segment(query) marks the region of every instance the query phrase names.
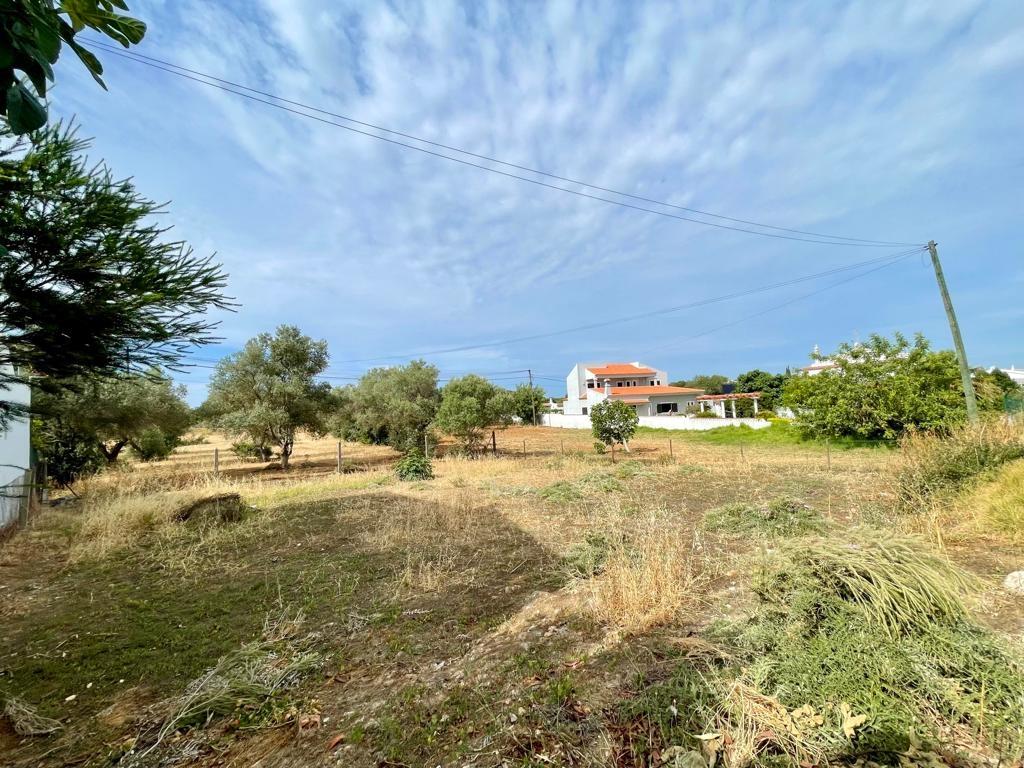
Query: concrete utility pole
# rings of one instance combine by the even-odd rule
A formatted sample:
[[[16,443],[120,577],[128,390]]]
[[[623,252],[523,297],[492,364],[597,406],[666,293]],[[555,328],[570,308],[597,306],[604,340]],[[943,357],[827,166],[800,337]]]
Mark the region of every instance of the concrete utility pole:
[[[962,384],[966,400],[968,419],[974,425],[979,422],[978,408],[970,371],[962,338],[958,323],[942,270],[937,250],[937,245],[933,239],[927,246],[930,254],[939,288],[948,320],[959,365]]]

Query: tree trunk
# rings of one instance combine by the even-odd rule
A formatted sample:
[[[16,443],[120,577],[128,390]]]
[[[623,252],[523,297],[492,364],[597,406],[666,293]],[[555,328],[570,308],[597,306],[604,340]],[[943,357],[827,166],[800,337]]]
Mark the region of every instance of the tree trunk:
[[[293,447],[293,443],[289,442],[281,443],[281,468],[286,471],[289,467],[289,460]]]
[[[630,451],[629,445],[627,440],[623,439],[622,442],[623,447],[625,452],[629,453]]]
[[[115,463],[120,453],[128,443],[128,439],[122,439],[117,441],[109,448],[102,441],[99,445],[101,451],[109,464]]]

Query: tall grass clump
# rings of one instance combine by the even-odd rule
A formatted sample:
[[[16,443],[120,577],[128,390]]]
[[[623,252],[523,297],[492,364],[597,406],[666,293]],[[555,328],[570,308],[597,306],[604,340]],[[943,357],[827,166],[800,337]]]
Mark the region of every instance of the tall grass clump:
[[[893,484],[898,507],[911,510],[921,508],[943,493],[956,491],[966,486],[983,474],[1008,462],[1024,458],[1024,421],[1001,418],[988,420],[976,425],[963,425],[952,430],[949,434],[911,433],[901,440],[900,453],[893,466]]]
[[[887,762],[916,750],[942,747],[983,760],[1019,760],[1024,752],[1024,665],[1018,653],[970,619],[964,600],[973,585],[971,578],[917,540],[869,530],[852,531],[847,540],[826,538],[784,542],[765,563],[753,586],[760,603],[750,619],[728,630],[739,660],[738,671],[718,713],[719,728],[730,734],[722,747],[729,765],[773,760],[820,763],[862,757]]]
[[[601,574],[587,582],[591,592],[591,604],[595,618],[628,634],[636,633],[673,620],[686,605],[695,599],[706,579],[702,552],[699,540],[682,538],[675,534],[662,515],[652,514],[640,524],[636,532],[609,541],[600,566]]]
[[[966,525],[981,533],[992,533],[1016,540],[1024,539],[1024,460],[1019,460],[1000,469],[989,482],[983,483],[960,499],[956,512],[962,526]]]

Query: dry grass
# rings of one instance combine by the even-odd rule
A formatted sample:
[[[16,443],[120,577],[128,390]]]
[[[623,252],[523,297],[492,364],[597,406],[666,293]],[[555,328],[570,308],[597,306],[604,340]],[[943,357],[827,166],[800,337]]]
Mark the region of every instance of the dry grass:
[[[630,533],[615,538],[609,544],[600,575],[587,582],[590,592],[592,613],[597,619],[627,634],[634,634],[677,619],[683,608],[695,601],[707,580],[706,565],[699,538],[673,535],[674,526],[665,514],[649,514]]]

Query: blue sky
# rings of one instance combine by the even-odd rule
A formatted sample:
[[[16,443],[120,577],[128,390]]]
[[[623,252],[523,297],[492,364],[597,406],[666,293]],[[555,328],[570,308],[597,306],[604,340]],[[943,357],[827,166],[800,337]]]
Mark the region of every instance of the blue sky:
[[[1016,0],[864,3],[522,3],[366,3],[319,0],[260,0],[224,2],[134,0],[132,9],[151,29],[138,51],[352,117],[534,168],[658,200],[786,227],[880,240],[938,243],[973,364],[1024,365],[1024,238],[1020,233],[1024,177],[1024,5]],[[102,92],[72,60],[61,61],[52,106],[60,116],[76,115],[84,134],[95,137],[93,152],[154,199],[173,201],[166,220],[201,253],[218,253],[241,309],[222,317],[223,344],[195,354],[212,361],[257,333],[287,322],[329,342],[334,376],[357,376],[381,358],[538,334],[706,299],[884,255],[888,250],[794,242],[714,229],[565,194],[414,152],[283,112],[103,53],[109,92]],[[525,370],[562,379],[576,360],[643,360],[676,376],[802,365],[815,343],[824,350],[871,333],[922,332],[943,348],[950,336],[927,258],[916,257],[772,311],[766,311],[830,283],[820,280],[660,317],[521,343],[427,356],[447,374]],[[193,403],[203,400],[208,369],[181,375]],[[563,393],[564,382],[540,379],[552,395]],[[494,374],[510,386],[518,373]]]

